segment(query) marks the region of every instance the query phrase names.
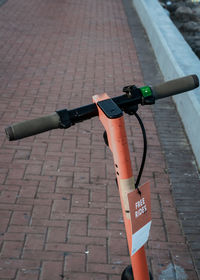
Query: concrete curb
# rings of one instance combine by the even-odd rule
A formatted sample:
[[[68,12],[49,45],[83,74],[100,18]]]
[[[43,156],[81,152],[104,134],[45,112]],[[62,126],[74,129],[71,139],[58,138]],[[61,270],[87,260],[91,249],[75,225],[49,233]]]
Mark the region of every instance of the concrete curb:
[[[135,8],[146,31],[156,56],[159,65],[165,80],[168,80],[191,74],[196,74],[200,78],[200,61],[186,42],[165,11],[157,0],[131,0]],[[199,142],[200,136],[200,90],[199,89],[180,95],[173,97],[187,134],[199,167],[200,169],[200,146]]]
[[[0,7],[8,1],[6,0],[0,0]]]

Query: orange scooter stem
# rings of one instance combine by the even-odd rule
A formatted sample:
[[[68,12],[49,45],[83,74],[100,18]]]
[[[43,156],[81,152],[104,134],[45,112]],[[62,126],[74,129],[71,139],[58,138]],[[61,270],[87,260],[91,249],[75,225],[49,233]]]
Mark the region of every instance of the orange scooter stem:
[[[117,178],[119,189],[121,204],[125,226],[126,233],[133,274],[135,280],[149,280],[149,274],[146,257],[144,246],[138,250],[133,256],[131,252],[132,244],[132,227],[128,197],[128,193],[129,193],[135,190],[134,180],[133,175],[126,133],[123,114],[121,116],[114,103],[112,108],[109,109],[109,103],[107,108],[99,105],[103,103],[100,101],[110,100],[109,96],[105,94],[93,96],[93,102],[97,104],[99,116],[99,118],[103,125],[106,131],[110,150],[112,151],[114,162]]]

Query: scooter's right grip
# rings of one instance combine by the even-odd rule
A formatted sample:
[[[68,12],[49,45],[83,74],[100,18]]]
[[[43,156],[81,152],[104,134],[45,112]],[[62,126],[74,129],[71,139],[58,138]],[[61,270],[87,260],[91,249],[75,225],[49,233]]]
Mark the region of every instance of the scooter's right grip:
[[[153,92],[155,99],[159,99],[174,95],[188,91],[192,90],[198,87],[199,85],[199,80],[197,75],[190,75],[184,77],[168,81],[159,85],[155,86],[152,87]]]

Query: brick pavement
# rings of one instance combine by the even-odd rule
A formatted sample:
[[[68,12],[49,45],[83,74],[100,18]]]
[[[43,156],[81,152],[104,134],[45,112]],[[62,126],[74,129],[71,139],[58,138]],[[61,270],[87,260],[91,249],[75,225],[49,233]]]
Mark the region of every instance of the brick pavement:
[[[79,279],[84,280],[117,280],[129,260],[118,194],[114,181],[114,173],[111,154],[102,141],[103,129],[96,118],[66,130],[56,130],[15,142],[8,143],[3,130],[5,126],[13,122],[36,117],[47,114],[64,107],[70,108],[91,102],[92,95],[106,91],[111,96],[119,94],[122,87],[133,82],[139,86],[144,83],[140,65],[121,0],[77,0],[55,1],[21,0],[16,3],[8,1],[0,7],[0,55],[1,59],[0,78],[0,115],[1,119],[0,142],[0,254],[0,279],[33,280]],[[153,225],[147,248],[148,261],[155,279],[164,279],[164,273],[171,264],[174,269],[173,279],[180,279],[178,273],[182,268],[190,280],[198,279],[187,243],[182,231],[172,195],[164,157],[154,122],[152,108],[143,108],[141,115],[146,125],[149,138],[149,149],[143,181],[151,180]],[[142,150],[141,137],[138,125],[134,119],[126,117],[126,121],[134,172],[137,172]]]

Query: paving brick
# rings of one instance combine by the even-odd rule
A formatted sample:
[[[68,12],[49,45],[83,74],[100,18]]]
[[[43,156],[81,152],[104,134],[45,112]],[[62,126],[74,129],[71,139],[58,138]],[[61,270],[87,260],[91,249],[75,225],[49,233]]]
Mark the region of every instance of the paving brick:
[[[15,203],[16,199],[18,193],[15,191],[8,191],[4,190],[6,191],[2,191],[0,197],[0,202],[3,203]]]
[[[116,274],[120,274],[123,269],[123,266],[122,265],[106,264],[98,264],[92,263],[94,264],[89,264],[88,267],[88,272],[97,273]]]
[[[0,262],[1,263],[1,267],[3,266],[5,270],[10,269],[12,271],[17,269],[22,272],[28,272],[33,270],[37,270],[39,273],[40,265],[40,261],[35,259],[35,260],[27,260],[11,258],[10,257],[9,261],[4,261],[6,260],[2,258]]]
[[[115,255],[123,256],[128,254],[128,249],[127,242],[124,238],[120,237],[122,238],[117,238],[111,237],[109,240],[109,250],[110,248],[109,253],[110,255],[114,255],[117,256]]]
[[[31,174],[40,175],[41,174],[42,166],[38,164],[34,164],[34,165],[29,164],[29,165],[26,170],[26,174]]]
[[[43,205],[34,205],[32,214],[32,218],[38,218],[42,219],[42,218],[44,219],[49,217],[50,215],[51,208],[49,206]]]
[[[15,168],[13,167],[10,171],[9,169],[9,173],[7,179],[22,179],[24,175],[25,169],[23,168]]]
[[[45,233],[46,228],[43,226],[30,226],[14,225],[10,225],[8,229],[8,232],[11,233],[37,233],[41,234]]]
[[[70,277],[71,280],[93,280],[94,278],[94,274],[95,276],[95,280],[107,280],[107,276],[106,274],[98,273],[81,273],[83,272],[79,273],[75,273],[75,272],[73,273],[65,273],[66,278],[67,277]]]
[[[69,231],[69,236],[73,236],[76,235],[81,236],[85,236],[87,235],[88,227],[88,222],[86,221],[72,221],[70,222]]]
[[[40,270],[38,269],[23,269],[19,271],[18,271],[16,276],[16,280],[37,280],[40,274]]]
[[[88,244],[97,245],[105,245],[107,241],[106,240],[105,238],[99,237],[95,237],[97,236],[93,237],[81,236],[82,237],[78,236],[70,236],[68,239],[68,243],[77,244],[81,244],[90,245]]]
[[[50,182],[54,181],[55,183],[56,179],[56,178],[55,174],[47,176],[46,174],[46,176],[42,175],[41,176],[37,175],[27,174],[24,176],[25,180],[30,181],[40,181],[44,182],[48,184]]]
[[[95,202],[93,203],[101,201],[103,202],[105,201],[106,203],[107,199],[106,190],[105,188],[102,188],[102,190],[97,190],[91,191],[91,201]]]
[[[89,183],[89,173],[87,172],[78,172],[80,173],[76,173],[74,177],[74,181],[75,183],[78,182],[85,183]]]
[[[52,251],[69,252],[75,252],[79,253],[84,252],[85,248],[85,245],[83,243],[79,244],[74,244],[58,243],[47,243],[46,246],[46,250],[48,251]]]
[[[81,208],[82,207],[88,207],[89,205],[89,196],[87,195],[82,195],[74,194],[72,197],[72,207],[76,207],[76,206]]]
[[[45,182],[40,182],[38,189],[38,193],[43,193],[47,194],[45,193],[50,193],[54,192],[55,187],[55,183],[53,182],[48,182],[48,184],[44,183]]]
[[[123,217],[122,210],[120,209],[108,209],[108,220],[109,222],[122,223],[123,221]]]
[[[20,211],[15,211],[12,216],[12,218],[10,222],[10,224],[15,225],[19,225],[23,226],[24,224],[24,226],[29,225],[31,217],[31,213],[30,212]]]
[[[100,229],[88,229],[88,234],[89,236],[98,237],[109,237],[111,234],[112,233],[108,230]]]
[[[19,241],[5,241],[4,240],[3,245],[1,252],[1,257],[6,258],[19,258],[21,254],[23,246],[23,242]]]
[[[167,232],[167,233],[172,234],[182,235],[182,234],[179,223],[178,221],[170,220],[165,220],[165,224]]]
[[[44,247],[45,235],[43,234],[27,234],[26,238],[26,242],[25,243],[24,248],[28,250],[42,250]]]
[[[55,186],[60,187],[70,187],[72,186],[72,182],[73,178],[71,177],[66,176],[64,177],[58,177],[57,181],[57,185]]]
[[[44,208],[51,205],[52,201],[49,199],[43,199],[33,198],[19,197],[17,200],[17,205],[21,206],[21,210],[20,208],[18,209],[22,211],[24,206],[26,206],[27,210],[28,209],[28,205],[30,209],[28,210],[32,210],[33,206],[36,206],[37,209],[37,206],[44,206]],[[36,212],[37,212],[36,208],[35,211]]]
[[[47,242],[53,243],[56,242],[60,242],[62,243],[66,241],[67,233],[67,228],[61,227],[63,228],[54,227],[50,227],[52,228],[48,228],[48,231]]]
[[[94,163],[90,170],[90,176],[93,178],[105,178],[106,176],[106,168],[105,164]]]
[[[36,186],[32,187],[22,186],[19,193],[19,197],[25,197],[34,198],[36,195],[38,187]]]
[[[0,279],[11,279],[15,278],[16,273],[17,269],[11,269],[4,268],[0,270]]]
[[[69,200],[61,199],[63,200],[59,199],[61,200],[54,200],[53,205],[51,211],[51,219],[66,219],[68,214],[69,208],[70,203]]]
[[[89,218],[89,228],[100,229],[106,229],[106,222],[104,216],[96,215],[90,215]]]
[[[76,253],[68,255],[67,254],[65,261],[65,271],[69,273],[69,272],[73,273],[74,272],[85,272],[86,264],[86,255],[88,254],[82,253]]]
[[[39,277],[43,280],[47,280],[51,279],[60,280],[62,278],[63,272],[62,266],[62,262],[54,261],[45,261],[47,262],[43,262],[41,274],[41,277]]]
[[[83,213],[85,214],[89,214],[87,215],[91,214],[104,215],[106,215],[106,209],[104,208],[96,208],[92,207],[86,208],[76,207],[72,207],[71,210],[72,213],[83,214]]]
[[[12,241],[24,241],[25,239],[25,233],[11,233],[5,232],[7,233],[2,233],[0,237],[0,240],[4,240],[7,241],[5,240]]]
[[[107,253],[107,249],[106,245],[102,246],[99,246],[99,243],[98,245],[94,246],[96,245],[89,245],[87,248],[89,253],[88,254],[88,263],[107,263],[107,258],[108,260]]]

